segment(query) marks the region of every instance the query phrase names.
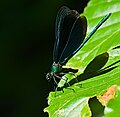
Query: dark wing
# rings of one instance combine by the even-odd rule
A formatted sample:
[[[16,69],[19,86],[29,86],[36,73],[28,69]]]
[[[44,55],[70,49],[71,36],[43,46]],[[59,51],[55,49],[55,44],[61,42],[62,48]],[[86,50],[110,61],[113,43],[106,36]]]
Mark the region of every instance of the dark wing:
[[[55,25],[55,40],[53,52],[53,61],[57,63],[58,63],[60,56],[60,54],[64,48],[65,44],[66,46],[67,39],[65,40],[61,40],[63,39],[59,37],[61,37],[61,32],[64,20],[66,16],[70,14],[71,11],[68,7],[64,6],[62,7],[61,7],[57,14]],[[60,47],[61,46],[63,47]]]
[[[65,62],[63,63],[66,64],[65,59],[69,57],[68,56],[72,55],[73,57],[72,53],[74,53],[75,49],[76,51],[79,46],[80,46],[84,39],[86,34],[87,26],[87,22],[85,17],[84,16],[80,17],[78,12],[74,10],[70,10],[70,9],[66,7],[62,7],[58,13],[56,21],[55,35],[56,39],[53,53],[53,59],[56,63],[59,62],[62,64],[64,64],[61,62]]]
[[[68,39],[68,41],[63,51],[59,60],[60,63],[64,65],[65,65],[70,58],[75,54],[76,54],[77,51],[82,47],[84,39],[86,35],[87,27],[87,21],[85,17],[84,16],[80,16],[76,18],[76,20],[73,25],[69,36]]]

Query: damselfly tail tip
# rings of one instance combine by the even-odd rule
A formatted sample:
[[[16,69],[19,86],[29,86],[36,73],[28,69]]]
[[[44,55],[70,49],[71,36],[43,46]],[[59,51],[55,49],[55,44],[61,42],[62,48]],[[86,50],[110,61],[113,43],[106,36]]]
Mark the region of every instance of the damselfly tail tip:
[[[108,16],[109,17],[112,13],[111,12],[107,14]]]

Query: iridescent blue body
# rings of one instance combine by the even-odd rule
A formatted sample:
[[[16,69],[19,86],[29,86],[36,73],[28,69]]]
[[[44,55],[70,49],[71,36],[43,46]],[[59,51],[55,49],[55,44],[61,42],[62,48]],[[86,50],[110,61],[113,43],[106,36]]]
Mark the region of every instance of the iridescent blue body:
[[[52,68],[52,70],[51,68],[52,72],[56,73],[61,71],[62,70],[62,66],[59,64],[53,63]]]
[[[55,79],[55,77],[58,77],[59,79],[58,74],[61,73],[62,69],[62,66],[59,64],[53,63],[51,68],[51,72],[46,75],[47,80],[50,80],[52,77],[54,79],[55,83],[57,83]]]

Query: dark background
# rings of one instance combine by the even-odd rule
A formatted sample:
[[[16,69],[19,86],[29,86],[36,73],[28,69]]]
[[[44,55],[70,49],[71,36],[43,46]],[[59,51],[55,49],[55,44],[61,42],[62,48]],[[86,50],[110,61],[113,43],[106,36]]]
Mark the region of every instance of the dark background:
[[[2,0],[0,3],[0,69],[0,117],[43,117],[48,115],[43,112],[43,108],[47,107],[47,99],[49,92],[53,90],[53,83],[46,80],[45,75],[50,69],[52,62],[52,53],[54,41],[54,27],[56,15],[60,7],[64,5],[76,10],[80,13],[83,12],[84,7],[87,5],[88,0],[30,0],[19,1],[11,0]]]

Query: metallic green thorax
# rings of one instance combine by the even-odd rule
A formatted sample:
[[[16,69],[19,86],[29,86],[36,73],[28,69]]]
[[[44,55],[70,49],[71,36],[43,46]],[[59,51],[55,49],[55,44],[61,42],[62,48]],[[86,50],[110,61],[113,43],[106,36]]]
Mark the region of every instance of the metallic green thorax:
[[[60,64],[53,63],[52,68],[51,68],[53,73],[57,73],[61,71],[62,67]]]

